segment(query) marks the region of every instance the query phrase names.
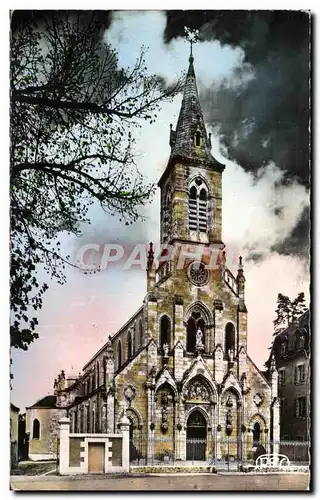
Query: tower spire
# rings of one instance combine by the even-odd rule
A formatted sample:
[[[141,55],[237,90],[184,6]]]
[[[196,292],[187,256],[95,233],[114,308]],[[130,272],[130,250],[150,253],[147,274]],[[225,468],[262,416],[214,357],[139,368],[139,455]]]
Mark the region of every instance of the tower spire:
[[[199,41],[199,31],[190,29],[185,26],[185,39],[190,45],[189,66],[184,87],[182,103],[176,128],[175,131],[170,125],[170,137],[169,141],[171,148],[171,153],[169,163],[174,159],[180,158],[193,163],[194,165],[199,164],[219,169],[221,171],[224,167],[214,159],[211,153],[211,139],[207,132],[199,99],[194,68],[193,45]]]

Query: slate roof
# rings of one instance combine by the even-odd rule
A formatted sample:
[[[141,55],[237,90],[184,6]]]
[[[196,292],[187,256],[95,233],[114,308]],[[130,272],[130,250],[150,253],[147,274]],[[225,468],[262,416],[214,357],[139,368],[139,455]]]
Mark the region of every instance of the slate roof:
[[[20,410],[19,408],[14,405],[15,404],[10,403],[10,408],[12,411],[19,412]]]
[[[28,409],[35,408],[56,408],[56,396],[54,395],[48,395],[41,399],[31,406],[27,407]]]
[[[189,66],[184,88],[182,103],[176,129],[176,131],[171,130],[170,135],[171,154],[169,161],[177,157],[182,157],[187,159],[206,164],[206,166],[213,166],[223,168],[225,167],[214,159],[211,153],[211,141],[207,134],[202,111],[199,99],[194,68],[193,64],[194,58],[190,55],[189,62]],[[201,133],[202,139],[200,147],[195,145],[195,135],[198,130]]]
[[[269,368],[271,362],[271,358],[273,354],[275,355],[276,363],[278,367],[279,361],[284,362],[287,360],[294,359],[300,355],[304,351],[308,355],[310,351],[310,311],[308,310],[299,317],[296,325],[291,325],[287,328],[281,331],[275,338],[271,347],[270,354],[265,366]],[[300,335],[298,334],[303,334],[305,338],[305,342],[304,347],[299,348],[295,344],[293,348],[287,349],[285,354],[281,355],[281,344],[284,342],[288,342],[290,336]]]

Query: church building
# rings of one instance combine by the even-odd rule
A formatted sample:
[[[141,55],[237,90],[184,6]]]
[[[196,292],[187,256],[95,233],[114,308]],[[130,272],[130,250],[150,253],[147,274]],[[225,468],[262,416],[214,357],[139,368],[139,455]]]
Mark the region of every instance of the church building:
[[[268,452],[276,449],[279,432],[278,374],[273,361],[267,372],[261,372],[247,354],[247,311],[245,299],[245,275],[241,256],[236,276],[227,268],[222,235],[222,177],[225,167],[211,155],[211,138],[206,129],[198,95],[193,57],[191,53],[179,117],[175,130],[170,126],[170,156],[165,170],[158,183],[161,193],[160,238],[163,250],[158,260],[151,243],[149,247],[146,272],[147,290],[141,306],[136,312],[87,363],[78,377],[70,379],[62,372],[54,382],[53,408],[47,412],[65,410],[71,420],[71,432],[116,433],[121,416],[125,413],[130,421],[130,450],[132,463],[139,459],[149,463],[166,456],[183,461],[206,461],[212,458],[217,460],[232,456],[235,460],[245,461],[253,457],[253,450],[258,443]],[[29,418],[30,447],[33,441],[31,417]],[[33,411],[36,419],[36,405],[32,405]]]

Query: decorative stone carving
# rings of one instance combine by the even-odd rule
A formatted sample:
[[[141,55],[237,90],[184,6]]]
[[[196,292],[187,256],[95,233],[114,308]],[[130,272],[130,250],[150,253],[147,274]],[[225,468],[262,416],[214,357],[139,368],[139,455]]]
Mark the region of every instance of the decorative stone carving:
[[[127,401],[129,405],[130,406],[133,399],[134,399],[136,395],[136,392],[135,388],[131,385],[129,385],[125,387],[123,392],[124,396]]]
[[[163,348],[164,356],[166,359],[169,355],[169,347],[168,343],[164,343],[166,344],[163,344]]]
[[[263,402],[264,398],[263,394],[258,392],[254,395],[253,400],[256,405],[256,406],[260,407]]]
[[[190,384],[190,385],[186,390],[184,395],[185,399],[190,399],[195,400],[193,399],[202,400],[207,400],[207,402],[210,398],[209,392],[205,386],[199,381],[197,381]]]
[[[231,410],[229,407],[226,412],[226,426],[232,426],[232,415]]]
[[[229,348],[228,353],[229,362],[232,363],[234,362],[234,352],[233,348]]]

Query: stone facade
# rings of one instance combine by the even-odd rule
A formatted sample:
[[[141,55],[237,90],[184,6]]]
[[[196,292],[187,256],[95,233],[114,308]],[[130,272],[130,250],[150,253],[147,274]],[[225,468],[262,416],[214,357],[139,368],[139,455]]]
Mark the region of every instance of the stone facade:
[[[147,463],[157,457],[171,456],[177,460],[203,460],[232,456],[240,460],[252,458],[254,446],[259,442],[270,452],[270,438],[279,439],[279,410],[277,372],[273,363],[266,379],[247,354],[247,311],[245,303],[245,278],[241,257],[236,277],[227,269],[222,238],[222,175],[224,167],[211,156],[211,138],[207,134],[198,97],[193,62],[191,57],[181,109],[176,132],[171,128],[170,137],[171,153],[167,167],[159,182],[161,193],[161,243],[167,247],[156,260],[151,243],[148,255],[147,274],[147,291],[140,310],[88,361],[79,377],[69,385],[63,372],[54,383],[57,407],[67,408],[73,433],[90,432],[94,433],[117,432],[121,418],[126,414],[131,424],[130,433],[131,458],[145,458]]]

